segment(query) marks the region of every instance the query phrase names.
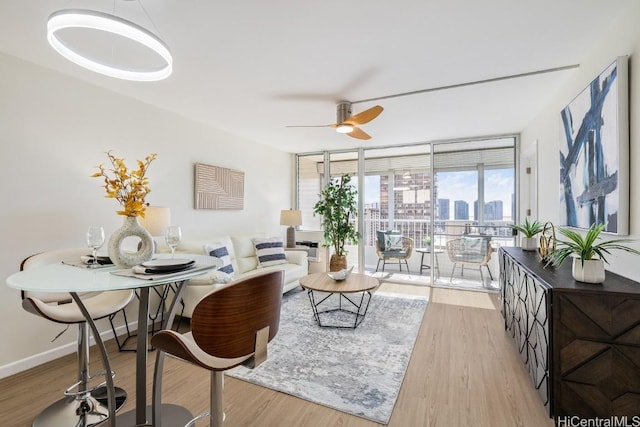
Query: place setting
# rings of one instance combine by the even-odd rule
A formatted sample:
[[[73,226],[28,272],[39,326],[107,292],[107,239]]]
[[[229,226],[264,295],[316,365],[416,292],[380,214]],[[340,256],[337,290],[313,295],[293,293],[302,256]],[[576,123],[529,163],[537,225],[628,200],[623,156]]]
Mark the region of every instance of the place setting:
[[[92,269],[113,267],[113,263],[111,259],[108,255],[98,254],[98,250],[105,244],[105,235],[104,228],[99,226],[89,226],[85,234],[85,240],[87,247],[91,250],[90,254],[80,256],[79,259],[65,260],[61,262],[64,264],[82,268],[87,268]]]

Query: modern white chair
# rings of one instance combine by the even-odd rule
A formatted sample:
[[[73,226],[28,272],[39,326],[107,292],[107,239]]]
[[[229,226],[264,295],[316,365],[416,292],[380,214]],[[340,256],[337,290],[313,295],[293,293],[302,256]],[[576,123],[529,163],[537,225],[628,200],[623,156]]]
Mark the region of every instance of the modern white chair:
[[[64,397],[52,404],[37,416],[32,425],[36,427],[73,427],[78,426],[89,427],[101,423],[108,418],[107,393],[104,381],[93,386],[91,380],[105,374],[89,375],[89,326],[79,307],[67,293],[37,293],[24,291],[22,305],[26,311],[57,323],[78,325],[77,355],[78,359],[78,381],[64,391]],[[134,293],[130,289],[80,295],[92,319],[101,319],[121,310],[132,300]],[[65,249],[50,251],[30,256],[21,263],[20,270],[25,270],[39,266],[70,260],[78,261],[82,255],[87,255],[87,248],[82,249]],[[124,390],[116,387],[116,411],[124,404],[127,396]],[[81,268],[70,266],[68,268]]]
[[[205,295],[195,307],[191,321],[191,333],[180,334],[172,330],[162,330],[152,337],[151,344],[158,350],[156,364],[153,401],[154,413],[154,425],[158,425],[159,417],[157,410],[161,406],[162,370],[164,352],[211,371],[210,412],[198,416],[185,425],[192,426],[198,420],[210,415],[210,427],[222,427],[224,419],[223,396],[223,385],[224,371],[239,365],[244,365],[253,368],[267,359],[267,344],[278,334],[284,276],[284,271],[273,271],[232,282]]]

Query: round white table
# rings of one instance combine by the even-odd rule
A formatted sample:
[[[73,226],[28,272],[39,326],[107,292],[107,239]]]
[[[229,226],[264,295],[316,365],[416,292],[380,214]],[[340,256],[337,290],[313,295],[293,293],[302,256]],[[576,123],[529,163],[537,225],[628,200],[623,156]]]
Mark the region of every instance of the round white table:
[[[123,275],[123,270],[113,267],[90,269],[60,263],[45,265],[16,273],[8,277],[6,282],[9,287],[25,291],[42,292],[68,292],[77,304],[87,320],[102,356],[105,372],[112,372],[105,346],[95,325],[77,293],[130,289],[139,289],[138,331],[146,331],[148,327],[149,293],[150,288],[159,285],[174,283],[178,284],[177,291],[166,318],[164,328],[170,328],[175,315],[175,311],[185,284],[191,278],[202,275],[218,266],[215,258],[209,256],[180,254],[180,258],[196,259],[196,267],[182,272],[155,276],[152,280]],[[153,414],[147,406],[146,373],[148,346],[146,334],[137,333],[136,374],[136,401],[135,410],[115,416],[115,391],[112,377],[106,374],[109,414],[108,425],[113,427],[117,425],[138,426],[150,425],[147,418],[152,417],[152,425],[159,425],[159,419],[165,420],[166,425],[184,425],[191,417],[189,411],[176,405],[157,405]],[[161,371],[163,366],[164,353],[160,352],[156,362],[155,372]],[[160,258],[168,255],[158,254]],[[153,396],[154,401],[160,396]]]

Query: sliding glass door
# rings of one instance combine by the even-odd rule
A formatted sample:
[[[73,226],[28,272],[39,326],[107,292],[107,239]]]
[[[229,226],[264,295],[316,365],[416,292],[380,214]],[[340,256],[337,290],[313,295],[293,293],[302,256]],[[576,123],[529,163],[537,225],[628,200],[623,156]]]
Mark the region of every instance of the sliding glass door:
[[[438,285],[465,288],[498,289],[498,263],[496,253],[500,246],[513,245],[513,238],[510,226],[514,221],[516,209],[515,186],[515,138],[505,138],[461,143],[438,144],[434,146],[434,179],[438,186],[437,207],[434,224],[436,245],[443,251],[440,264],[444,274],[434,282]]]
[[[319,218],[312,214],[320,192],[329,180],[348,173],[359,192],[359,214],[357,218],[361,239],[348,245],[348,263],[357,270],[390,281],[420,285],[429,284],[470,288],[494,289],[497,285],[498,269],[496,251],[501,246],[514,244],[510,226],[516,220],[515,169],[516,137],[456,142],[415,144],[410,146],[377,148],[298,155],[298,207],[303,213],[302,233],[315,233],[314,239],[322,240]]]

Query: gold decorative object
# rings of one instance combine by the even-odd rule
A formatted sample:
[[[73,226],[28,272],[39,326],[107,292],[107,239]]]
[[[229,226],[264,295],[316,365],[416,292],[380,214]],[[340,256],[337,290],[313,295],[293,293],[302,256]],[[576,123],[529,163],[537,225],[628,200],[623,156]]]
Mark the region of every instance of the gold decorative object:
[[[150,233],[139,224],[139,217],[144,218],[146,209],[145,198],[150,191],[146,174],[148,168],[151,162],[158,156],[154,153],[146,157],[144,161],[137,160],[138,168],[129,171],[122,158],[116,158],[110,151],[106,153],[112,165],[112,169],[107,169],[101,164],[95,167],[99,170],[91,176],[104,178],[104,187],[107,198],[115,198],[124,209],[116,212],[126,217],[123,226],[114,231],[109,240],[108,245],[109,257],[115,265],[121,268],[128,268],[151,259],[153,254],[153,239]],[[127,251],[121,246],[124,240],[132,235],[141,239],[137,252]]]
[[[146,207],[145,202],[146,195],[151,191],[148,185],[148,179],[146,175],[147,170],[151,162],[157,158],[157,154],[153,153],[145,158],[144,162],[140,160],[137,161],[138,169],[133,169],[130,173],[122,158],[116,158],[110,151],[106,153],[114,169],[107,170],[102,164],[95,167],[100,170],[92,175],[92,177],[104,177],[104,186],[107,198],[114,198],[120,203],[124,210],[116,212],[120,215],[127,216],[139,216],[144,217]],[[108,176],[110,171],[113,175],[112,177]]]
[[[555,228],[551,222],[546,222],[543,227],[541,234],[539,247],[538,251],[541,259],[545,261],[550,253],[556,250],[556,239]]]

